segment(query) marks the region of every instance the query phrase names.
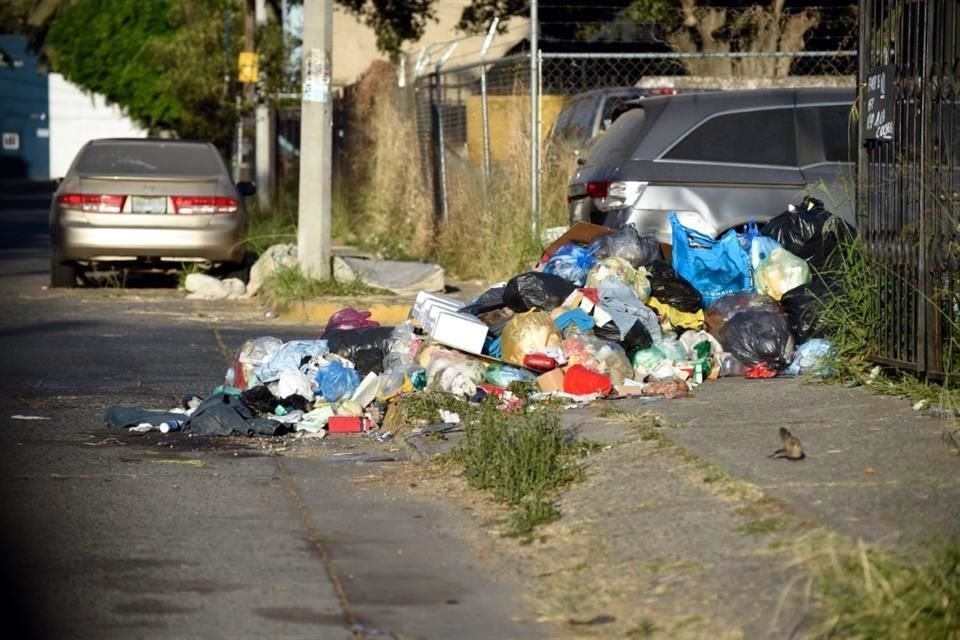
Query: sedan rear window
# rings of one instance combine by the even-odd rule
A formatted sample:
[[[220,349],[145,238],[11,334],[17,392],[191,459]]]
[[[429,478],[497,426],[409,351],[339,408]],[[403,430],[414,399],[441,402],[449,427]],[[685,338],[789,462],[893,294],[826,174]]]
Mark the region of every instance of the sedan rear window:
[[[211,147],[201,144],[194,144],[151,142],[136,143],[126,142],[89,144],[78,159],[74,169],[76,173],[144,176],[165,175],[222,175],[225,170],[219,156]]]
[[[796,137],[792,108],[778,108],[725,114],[714,117],[704,122],[685,137],[664,155],[665,159],[704,162],[785,166],[797,166]]]

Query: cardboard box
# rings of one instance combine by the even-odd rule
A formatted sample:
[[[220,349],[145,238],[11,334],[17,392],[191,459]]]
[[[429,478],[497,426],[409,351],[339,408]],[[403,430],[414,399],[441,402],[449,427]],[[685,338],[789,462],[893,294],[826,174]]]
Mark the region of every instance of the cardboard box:
[[[545,262],[559,247],[572,242],[583,245],[587,245],[597,238],[615,231],[615,229],[601,225],[584,222],[577,222],[566,232],[544,250],[541,258],[541,262]]]
[[[537,377],[537,384],[539,389],[543,392],[563,391],[564,370],[558,368],[541,375]]]
[[[329,433],[360,433],[370,430],[371,424],[369,418],[364,417],[342,416],[333,416],[328,419],[327,426]]]

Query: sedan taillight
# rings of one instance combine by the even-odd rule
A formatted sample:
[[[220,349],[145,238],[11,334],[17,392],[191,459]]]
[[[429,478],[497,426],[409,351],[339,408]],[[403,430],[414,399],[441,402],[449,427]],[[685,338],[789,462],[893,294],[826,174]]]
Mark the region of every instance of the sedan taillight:
[[[118,213],[122,211],[124,204],[125,196],[119,195],[67,193],[58,196],[58,204],[68,208],[79,208],[84,212],[107,213]]]
[[[224,214],[235,213],[238,209],[238,202],[236,198],[228,197],[186,196],[173,196],[172,199],[175,213],[180,214]]]

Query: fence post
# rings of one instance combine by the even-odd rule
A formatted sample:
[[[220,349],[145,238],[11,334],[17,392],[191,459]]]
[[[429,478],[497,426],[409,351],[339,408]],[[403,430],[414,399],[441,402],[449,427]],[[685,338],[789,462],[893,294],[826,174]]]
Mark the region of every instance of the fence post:
[[[530,0],[530,42],[529,53],[530,61],[530,121],[531,147],[530,151],[531,207],[530,214],[532,235],[536,239],[538,231],[539,215],[539,149],[538,90],[539,85],[538,70],[539,33],[538,14],[538,0]]]
[[[486,196],[488,191],[488,182],[491,172],[489,119],[487,93],[486,58],[491,43],[499,23],[499,17],[494,17],[482,46],[480,56],[481,106],[482,128],[483,160],[484,190]]]
[[[442,88],[440,75],[443,66],[459,43],[453,41],[435,65],[433,77],[433,90],[431,129],[433,133],[434,149],[436,156],[434,164],[434,211],[446,224],[448,217],[447,180],[446,171],[444,131],[442,107]]]

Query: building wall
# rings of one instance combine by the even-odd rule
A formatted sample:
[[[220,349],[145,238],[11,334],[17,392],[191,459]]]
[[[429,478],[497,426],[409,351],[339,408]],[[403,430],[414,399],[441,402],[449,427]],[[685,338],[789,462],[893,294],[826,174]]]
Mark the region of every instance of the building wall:
[[[84,91],[66,80],[62,75],[53,73],[48,75],[49,91],[49,147],[50,151],[49,177],[55,178],[64,176],[77,152],[87,141],[98,138],[115,137],[139,138],[148,136],[148,132],[126,116],[117,105],[108,104],[102,96]]]
[[[0,36],[0,49],[4,53],[0,66],[0,130],[4,142],[0,147],[0,179],[44,179],[48,177],[49,162],[48,157],[48,89],[46,75],[40,67],[38,57],[28,51],[26,38],[19,36]]]

